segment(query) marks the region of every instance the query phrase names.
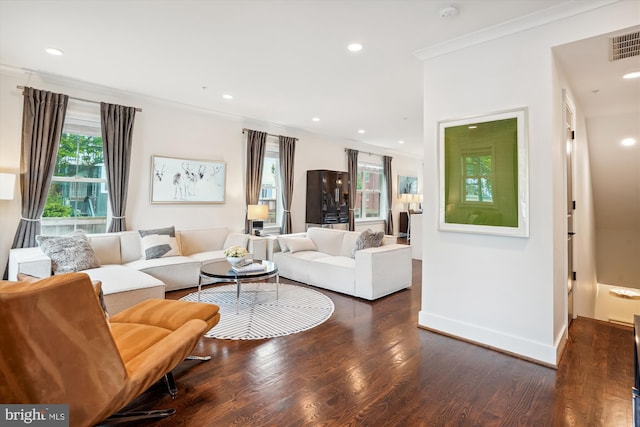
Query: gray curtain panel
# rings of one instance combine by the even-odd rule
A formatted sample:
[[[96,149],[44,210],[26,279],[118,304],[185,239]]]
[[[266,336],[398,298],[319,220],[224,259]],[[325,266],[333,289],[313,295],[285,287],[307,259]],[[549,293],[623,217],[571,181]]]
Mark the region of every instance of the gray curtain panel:
[[[113,217],[107,232],[116,232],[126,230],[125,216],[132,141],[133,129],[135,117],[135,108],[105,103],[101,103],[101,122],[104,156],[109,196]]]
[[[264,159],[265,153],[267,132],[248,130],[247,143],[246,184],[245,193],[246,205],[254,205],[258,203],[261,186]],[[251,234],[251,225],[245,213],[245,233]]]
[[[37,245],[35,237],[40,234],[41,228],[40,220],[44,210],[48,193],[56,162],[57,154],[68,103],[68,96],[25,87],[23,91],[24,100],[23,107],[22,142],[20,181],[22,207],[21,214],[22,218],[19,224],[13,241],[12,248],[34,247]]]
[[[294,187],[294,163],[296,139],[291,137],[283,136],[279,136],[279,148],[280,170],[283,206],[284,214],[282,219],[281,234],[287,234],[292,232],[291,206]]]
[[[392,204],[392,165],[392,157],[388,156],[383,156],[383,169],[384,177],[386,185],[387,211],[385,229],[385,234],[389,235],[393,235],[394,229],[393,225]]]
[[[354,232],[355,228],[355,207],[356,201],[357,179],[357,168],[358,150],[346,149],[347,153],[348,164],[349,182],[349,230]]]

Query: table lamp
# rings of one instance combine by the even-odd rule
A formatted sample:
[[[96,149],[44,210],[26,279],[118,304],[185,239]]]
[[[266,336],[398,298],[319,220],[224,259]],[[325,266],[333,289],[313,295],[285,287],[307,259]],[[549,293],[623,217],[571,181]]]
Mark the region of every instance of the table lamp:
[[[263,227],[263,220],[267,219],[269,214],[268,205],[248,205],[247,219],[251,221],[251,227],[255,235],[259,237],[260,232]]]

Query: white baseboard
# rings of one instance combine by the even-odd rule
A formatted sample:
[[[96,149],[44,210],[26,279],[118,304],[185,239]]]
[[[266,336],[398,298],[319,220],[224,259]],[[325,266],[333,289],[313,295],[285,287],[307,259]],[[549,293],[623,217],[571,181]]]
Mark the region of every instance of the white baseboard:
[[[550,367],[556,368],[564,346],[564,333],[560,334],[554,345],[549,345],[523,337],[507,334],[503,332],[482,327],[477,325],[461,322],[457,320],[422,311],[419,311],[418,325],[426,329],[508,354]]]

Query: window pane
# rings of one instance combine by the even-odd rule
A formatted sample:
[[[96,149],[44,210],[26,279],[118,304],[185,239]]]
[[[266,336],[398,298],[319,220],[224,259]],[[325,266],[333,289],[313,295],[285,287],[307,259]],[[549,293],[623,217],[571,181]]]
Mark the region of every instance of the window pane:
[[[81,228],[89,233],[106,232],[109,207],[106,176],[101,135],[99,105],[79,102],[74,103],[70,102],[61,139],[59,143],[54,174],[42,218],[42,234],[64,234]]]
[[[374,192],[366,192],[365,209],[365,218],[376,218],[380,217],[380,193]]]
[[[493,201],[493,197],[492,184],[491,180],[487,178],[481,178],[481,193],[482,201],[485,202],[491,202]]]
[[[54,176],[65,176],[70,177],[78,175],[85,177],[100,177],[100,168],[95,166],[104,164],[102,141],[102,137],[87,136],[63,133],[60,142]]]
[[[465,196],[464,200],[467,202],[476,202],[493,203],[493,192],[492,181],[493,177],[492,170],[492,156],[489,154],[464,155],[465,172],[464,191]]]
[[[492,160],[491,156],[487,155],[486,156],[482,156],[480,157],[481,167],[481,174],[484,175],[491,175],[492,173]]]
[[[268,219],[264,220],[264,225],[269,226],[274,226],[278,225],[278,211],[281,207],[281,203],[279,199],[280,191],[280,178],[279,155],[277,150],[270,149],[266,152],[263,166],[262,183],[259,199],[259,204],[263,204],[269,206],[269,215]]]
[[[362,192],[357,192],[356,195],[355,205],[354,218],[362,218]]]
[[[382,194],[386,194],[386,189],[383,185],[384,180],[383,169],[382,165],[370,163],[358,163],[358,189],[356,211],[356,218],[381,218],[381,206]]]

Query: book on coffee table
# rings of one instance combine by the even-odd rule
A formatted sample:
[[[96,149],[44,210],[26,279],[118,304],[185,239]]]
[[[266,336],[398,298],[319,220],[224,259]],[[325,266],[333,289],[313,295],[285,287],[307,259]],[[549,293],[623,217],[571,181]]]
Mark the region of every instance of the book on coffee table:
[[[262,264],[256,263],[249,263],[251,264],[241,265],[236,265],[232,266],[232,269],[237,272],[247,272],[260,271],[264,271],[264,267]]]

